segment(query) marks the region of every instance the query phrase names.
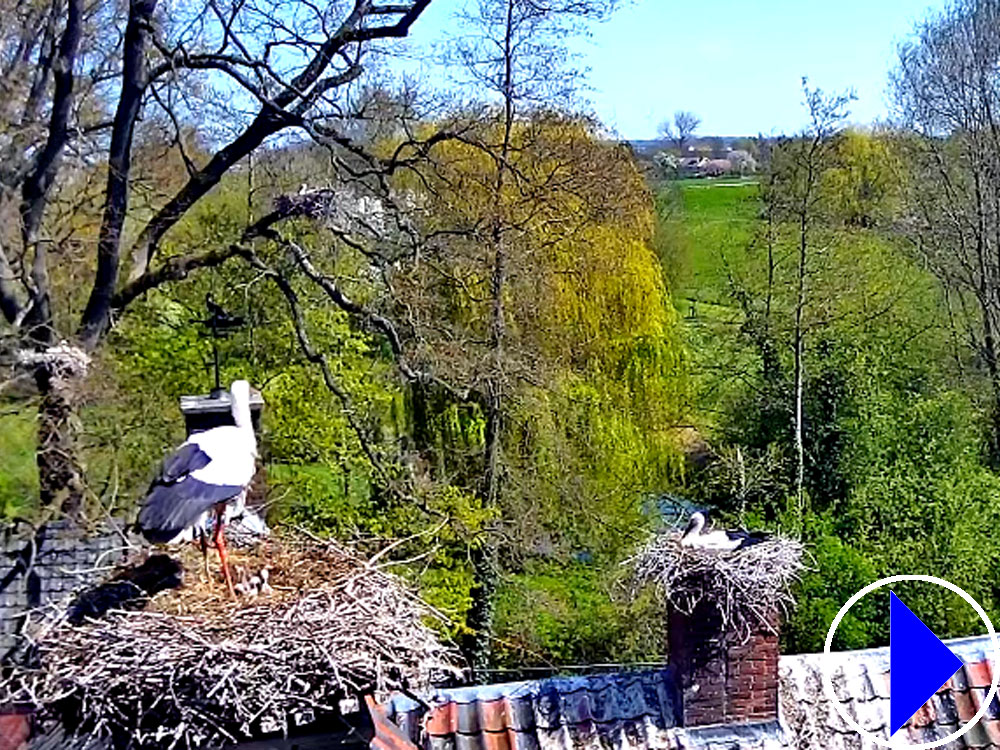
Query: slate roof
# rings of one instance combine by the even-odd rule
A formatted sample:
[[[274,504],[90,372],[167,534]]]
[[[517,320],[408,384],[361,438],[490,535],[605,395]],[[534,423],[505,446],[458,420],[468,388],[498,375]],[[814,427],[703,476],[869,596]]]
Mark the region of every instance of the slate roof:
[[[826,700],[820,679],[822,654],[782,656],[779,663],[782,718],[800,747],[859,750],[876,747],[850,728]],[[992,645],[988,636],[950,641],[946,644],[963,660],[964,665],[896,736],[906,733],[913,744],[941,739],[957,730],[976,714],[989,690],[992,678]],[[834,689],[851,717],[867,730],[881,737],[886,738],[889,713],[889,649],[835,653]],[[1000,750],[1000,706],[995,698],[982,721],[963,737],[947,746],[952,749]]]
[[[29,611],[48,603],[67,599],[80,588],[100,581],[120,558],[126,547],[119,532],[112,528],[82,529],[65,519],[51,522],[37,530],[24,527],[6,526],[0,529],[0,659],[19,644],[18,634],[25,616]]]
[[[775,750],[786,747],[784,734],[777,722],[689,729],[676,728],[674,697],[669,669],[539,680],[440,691],[428,697],[429,711],[412,698],[395,695],[386,706],[388,717],[404,730],[418,747],[439,750],[684,750],[692,747],[707,750]]]

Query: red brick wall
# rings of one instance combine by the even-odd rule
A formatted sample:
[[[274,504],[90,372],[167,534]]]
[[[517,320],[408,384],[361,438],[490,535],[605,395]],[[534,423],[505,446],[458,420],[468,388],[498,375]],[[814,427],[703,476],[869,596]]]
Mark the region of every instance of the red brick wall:
[[[710,607],[702,606],[689,616],[676,612],[671,614],[669,627],[670,655],[681,705],[680,723],[687,727],[717,724],[770,720],[777,718],[778,685],[778,636],[762,627],[747,642],[721,627],[721,618]]]
[[[24,747],[30,735],[30,716],[26,714],[0,714],[0,750],[19,750]]]

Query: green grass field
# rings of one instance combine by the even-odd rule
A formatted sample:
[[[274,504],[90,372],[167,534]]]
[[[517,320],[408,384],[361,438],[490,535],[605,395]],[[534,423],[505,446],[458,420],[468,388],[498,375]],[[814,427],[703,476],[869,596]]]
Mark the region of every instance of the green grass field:
[[[752,240],[758,214],[758,185],[752,182],[730,183],[701,181],[685,181],[678,186],[682,208],[680,215],[674,220],[682,223],[687,252],[688,272],[686,282],[674,291],[678,304],[686,300],[699,308],[702,304],[729,306],[728,270],[738,271],[744,256],[743,251]]]
[[[702,413],[696,418],[707,428],[715,411],[722,408],[737,382],[733,375],[753,368],[752,353],[744,347],[734,346],[734,332],[743,322],[742,313],[734,303],[730,275],[742,276],[750,259],[746,251],[760,226],[759,215],[758,184],[754,181],[727,181],[685,180],[666,184],[658,196],[659,225],[657,239],[657,249],[664,263],[675,307],[684,320],[690,355],[690,373]]]
[[[37,475],[35,461],[35,423],[33,410],[16,413],[0,414],[0,519],[19,515],[34,504],[38,496]]]

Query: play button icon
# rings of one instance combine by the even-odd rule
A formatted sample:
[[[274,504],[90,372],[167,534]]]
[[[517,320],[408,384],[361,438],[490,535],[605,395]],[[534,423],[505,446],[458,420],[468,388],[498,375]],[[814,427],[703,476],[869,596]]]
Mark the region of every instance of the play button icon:
[[[950,678],[964,664],[894,593],[890,592],[890,736],[895,734]]]
[[[967,591],[944,579],[922,574],[900,574],[878,580],[864,587],[849,598],[831,622],[824,645],[821,680],[825,697],[842,721],[863,738],[865,746],[895,749],[902,747],[925,750],[951,746],[974,728],[986,715],[1000,688],[1000,641],[986,611]],[[840,697],[834,685],[835,676],[845,680],[853,662],[851,655],[833,652],[833,642],[837,629],[852,607],[866,596],[880,589],[902,582],[924,583],[942,587],[963,599],[981,618],[988,633],[993,653],[992,683],[985,696],[977,700],[979,707],[974,716],[950,734],[922,743],[908,744],[900,728],[954,673],[962,664],[961,660],[945,645],[893,594],[890,598],[890,691],[888,717],[879,710],[879,718],[884,722],[875,732],[859,723],[859,718]]]

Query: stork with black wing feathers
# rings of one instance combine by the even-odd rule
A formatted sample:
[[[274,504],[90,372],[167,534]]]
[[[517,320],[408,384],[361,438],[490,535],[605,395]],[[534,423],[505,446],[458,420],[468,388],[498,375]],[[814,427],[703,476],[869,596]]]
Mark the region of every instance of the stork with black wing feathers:
[[[707,521],[705,512],[698,511],[692,514],[680,541],[681,546],[696,547],[712,550],[725,551],[736,551],[767,540],[772,536],[767,532],[750,532],[744,529],[733,529],[705,531]]]
[[[247,490],[256,472],[257,445],[250,412],[250,387],[247,381],[237,380],[230,387],[232,415],[235,424],[216,427],[193,435],[164,461],[160,474],[151,485],[138,519],[138,524],[146,539],[156,543],[168,543],[193,531],[199,534],[207,568],[207,544],[206,531],[214,514],[213,542],[218,550],[225,580],[231,594],[236,596],[228,564],[224,533],[224,525],[228,509],[235,515],[242,511]]]

